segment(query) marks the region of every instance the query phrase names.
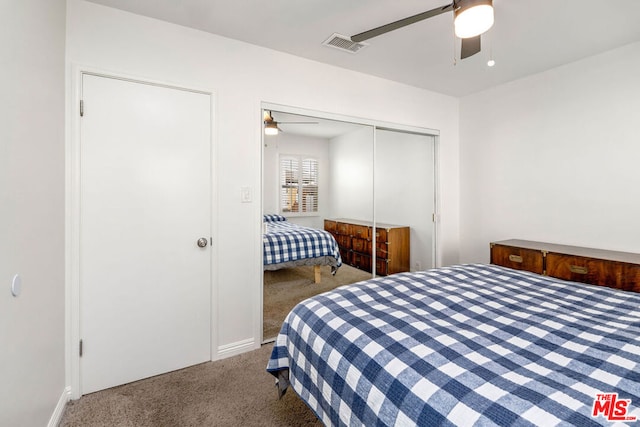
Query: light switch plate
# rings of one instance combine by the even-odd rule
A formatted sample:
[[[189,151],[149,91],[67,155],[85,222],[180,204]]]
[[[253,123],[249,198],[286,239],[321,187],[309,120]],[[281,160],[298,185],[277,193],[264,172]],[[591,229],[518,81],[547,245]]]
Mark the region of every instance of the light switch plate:
[[[241,202],[244,203],[248,203],[252,202],[252,191],[251,187],[241,187]]]

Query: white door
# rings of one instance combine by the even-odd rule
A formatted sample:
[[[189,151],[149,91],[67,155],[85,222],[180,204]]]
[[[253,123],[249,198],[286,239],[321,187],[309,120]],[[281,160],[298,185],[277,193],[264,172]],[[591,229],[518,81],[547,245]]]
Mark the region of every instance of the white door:
[[[211,255],[209,242],[211,234],[211,94],[84,74],[82,80],[83,116],[81,120],[80,155],[80,332],[82,340],[81,385],[84,394],[211,360]],[[207,244],[203,249],[196,244],[203,237]]]

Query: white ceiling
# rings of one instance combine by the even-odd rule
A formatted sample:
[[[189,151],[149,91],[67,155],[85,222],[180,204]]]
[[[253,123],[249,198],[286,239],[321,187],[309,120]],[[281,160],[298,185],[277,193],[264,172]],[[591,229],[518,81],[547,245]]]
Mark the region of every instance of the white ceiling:
[[[375,27],[450,3],[446,0],[245,0],[230,2],[226,0],[91,0],[93,2],[281,51],[322,62],[454,96],[462,96],[640,40],[640,0],[494,0],[496,25],[482,37],[483,52],[454,65],[454,47],[459,52],[459,40],[454,42],[452,13],[444,14],[369,40],[370,45],[354,55],[321,45],[333,32],[349,36]],[[491,51],[497,65],[490,69],[486,64]]]

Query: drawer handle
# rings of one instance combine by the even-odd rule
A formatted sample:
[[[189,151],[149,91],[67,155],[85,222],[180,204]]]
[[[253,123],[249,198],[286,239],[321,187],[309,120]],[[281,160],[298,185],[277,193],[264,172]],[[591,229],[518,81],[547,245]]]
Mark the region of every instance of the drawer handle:
[[[574,265],[570,265],[570,270],[572,273],[581,274],[587,274],[588,272],[588,268],[586,267],[578,266]]]
[[[518,263],[522,263],[523,261],[523,260],[522,256],[514,255],[509,255],[509,257],[508,257],[510,261]]]

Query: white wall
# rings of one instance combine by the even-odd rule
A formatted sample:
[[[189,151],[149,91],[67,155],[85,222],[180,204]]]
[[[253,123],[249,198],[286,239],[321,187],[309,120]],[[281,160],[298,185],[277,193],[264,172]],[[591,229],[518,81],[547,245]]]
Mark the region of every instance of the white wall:
[[[637,196],[640,185],[640,139],[637,134],[640,116],[640,42],[461,99],[460,115],[461,131],[461,262],[489,261],[489,241],[517,238],[640,253],[640,200]]]
[[[216,138],[218,161],[216,167],[221,184],[218,196],[218,242],[220,250],[216,274],[218,283],[218,344],[230,346],[252,339],[256,347],[260,338],[259,313],[260,277],[262,273],[261,242],[261,204],[258,196],[253,203],[240,203],[240,187],[249,186],[259,195],[261,175],[261,101],[273,103],[440,130],[441,134],[443,256],[443,263],[457,262],[458,255],[458,101],[454,98],[330,66],[179,26],[139,16],[79,0],[68,0],[68,23],[67,56],[70,62],[143,78],[213,89],[217,96]]]
[[[3,231],[0,240],[0,426],[45,426],[66,400],[65,385],[64,237],[65,187],[64,105],[65,0],[3,1],[0,14],[0,37],[3,41],[0,68],[1,95],[0,112],[0,223]],[[10,285],[13,275],[19,273],[23,281],[22,293],[16,298],[10,294]]]
[[[318,178],[319,178],[318,193],[319,212],[312,216],[293,216],[285,214],[290,222],[304,226],[321,229],[324,227],[324,218],[328,217],[329,207],[329,140],[315,137],[298,135],[281,132],[276,136],[264,136],[265,145],[263,155],[263,180],[264,192],[263,207],[264,213],[279,213],[279,156],[290,154],[308,155],[317,159],[319,163]]]

